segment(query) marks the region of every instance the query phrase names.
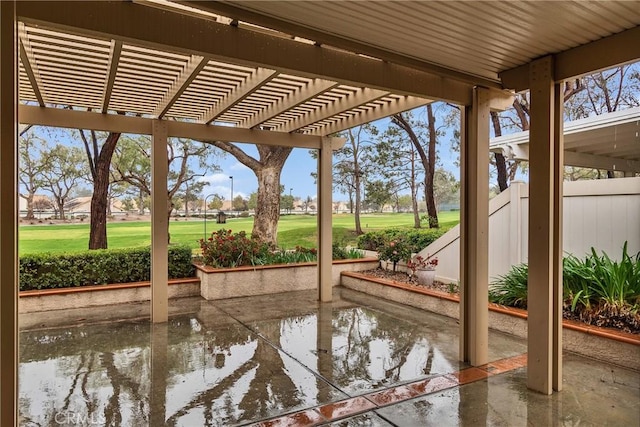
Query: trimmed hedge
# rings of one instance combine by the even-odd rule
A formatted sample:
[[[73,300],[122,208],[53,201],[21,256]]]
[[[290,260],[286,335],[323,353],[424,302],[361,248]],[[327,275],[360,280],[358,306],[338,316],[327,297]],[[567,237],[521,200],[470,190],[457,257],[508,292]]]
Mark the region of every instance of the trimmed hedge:
[[[442,228],[433,229],[402,229],[394,228],[371,232],[366,233],[358,237],[357,242],[358,249],[377,251],[390,241],[401,237],[406,241],[410,248],[411,252],[418,253],[445,233],[449,228]]]
[[[136,248],[134,249],[117,249],[93,250],[79,253],[61,254],[44,253],[21,256],[19,264],[20,291],[31,290],[74,287],[115,283],[126,283],[150,280],[150,248]],[[192,249],[185,245],[169,246],[168,272],[170,279],[195,277],[195,269],[192,263]]]

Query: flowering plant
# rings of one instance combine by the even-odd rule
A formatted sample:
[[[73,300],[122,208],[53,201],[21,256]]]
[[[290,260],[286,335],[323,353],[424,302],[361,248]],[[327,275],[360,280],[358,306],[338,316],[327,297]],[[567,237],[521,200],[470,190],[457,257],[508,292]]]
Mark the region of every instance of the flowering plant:
[[[393,271],[396,271],[396,266],[398,262],[410,259],[411,255],[411,249],[406,239],[399,237],[387,240],[382,247],[379,248],[378,253],[379,259],[388,261],[393,263]]]
[[[411,271],[413,275],[416,270],[435,270],[438,264],[438,257],[432,257],[429,255],[425,258],[420,255],[418,255],[413,258],[407,262],[407,266]]]

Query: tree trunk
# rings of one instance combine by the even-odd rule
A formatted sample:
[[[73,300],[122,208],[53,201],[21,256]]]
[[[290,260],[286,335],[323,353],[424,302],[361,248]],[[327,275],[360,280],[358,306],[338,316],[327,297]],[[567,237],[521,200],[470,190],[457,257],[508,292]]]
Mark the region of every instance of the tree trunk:
[[[91,221],[89,243],[89,249],[105,249],[108,247],[107,242],[107,216],[108,192],[110,181],[110,169],[111,161],[115,148],[121,133],[109,133],[98,155],[94,157],[92,172],[93,182],[94,187],[91,202]]]
[[[410,185],[412,206],[414,221],[414,228],[421,228],[421,224],[417,197],[417,193],[418,189],[416,184],[415,151],[411,150],[411,180]]]
[[[401,113],[393,116],[393,122],[406,132],[418,153],[425,172],[425,199],[427,203],[427,214],[429,218],[429,228],[435,228],[439,227],[434,196],[433,186],[435,162],[435,147],[437,140],[437,136],[435,130],[435,120],[430,103],[427,107],[429,136],[428,149],[428,155],[425,151],[411,126]]]
[[[425,173],[426,177],[425,181],[426,187],[427,214],[428,214],[430,228],[438,228],[439,224],[434,195],[434,182],[435,164],[436,150],[437,136],[435,128],[435,118],[432,109],[432,105],[428,103],[427,109],[429,137],[428,148],[428,167]]]
[[[508,187],[508,177],[506,164],[506,160],[502,154],[503,153],[494,152],[494,157],[496,164],[498,185],[501,192],[505,191]],[[499,119],[498,113],[494,111],[490,111],[490,115],[494,130],[494,133],[496,137],[502,136],[501,127]]]
[[[20,195],[26,200],[27,210],[26,216],[25,219],[30,220],[31,220],[35,219],[34,210],[33,206],[34,194],[30,192],[25,196]]]
[[[421,228],[421,223],[420,219],[418,203],[417,196],[417,192],[414,184],[412,184],[411,189],[412,205],[414,221],[414,228]]]
[[[141,188],[139,191],[138,206],[138,211],[139,215],[143,215],[145,214],[144,205],[144,193]]]
[[[277,228],[280,211],[280,195],[279,197],[281,168],[269,167],[263,167],[256,171],[258,182],[257,203],[252,234],[261,240],[275,246],[277,243]]]
[[[356,235],[360,235],[364,233],[361,226],[360,216],[361,212],[361,202],[362,204],[361,195],[361,183],[359,175],[359,171],[356,163],[355,184],[355,212],[354,216],[355,222],[355,231]]]
[[[64,207],[64,203],[61,199],[57,198],[56,199],[56,204],[58,209],[59,217],[60,220],[65,220],[66,218]]]

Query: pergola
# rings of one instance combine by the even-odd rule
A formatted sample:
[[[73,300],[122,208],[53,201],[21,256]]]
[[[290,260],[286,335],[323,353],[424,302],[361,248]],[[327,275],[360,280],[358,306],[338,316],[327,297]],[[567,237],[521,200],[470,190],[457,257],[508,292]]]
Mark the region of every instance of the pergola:
[[[331,154],[343,141],[328,136],[340,130],[441,99],[459,105],[462,113],[461,308],[460,359],[475,366],[487,363],[488,211],[489,112],[512,104],[512,91],[531,90],[530,170],[530,209],[529,272],[528,387],[546,394],[562,389],[561,270],[562,244],[561,240],[563,143],[561,90],[564,79],[640,59],[640,2],[534,2],[523,1],[459,2],[382,1],[378,2],[268,1],[183,2],[155,1],[63,2],[1,1],[0,6],[0,187],[3,199],[0,209],[0,283],[1,401],[0,425],[16,425],[17,303],[17,195],[16,160],[18,123],[149,134],[153,136],[152,253],[152,322],[167,321],[166,264],[166,139],[171,136],[319,149],[319,300],[328,303],[331,298]]]

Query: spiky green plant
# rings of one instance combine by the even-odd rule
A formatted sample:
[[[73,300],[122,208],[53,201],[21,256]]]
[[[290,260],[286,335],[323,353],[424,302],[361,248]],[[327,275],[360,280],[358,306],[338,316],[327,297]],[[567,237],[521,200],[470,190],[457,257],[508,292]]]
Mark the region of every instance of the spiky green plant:
[[[527,308],[527,293],[528,265],[524,264],[520,264],[512,267],[510,271],[504,275],[498,277],[489,287],[489,300],[494,303],[514,307]]]

